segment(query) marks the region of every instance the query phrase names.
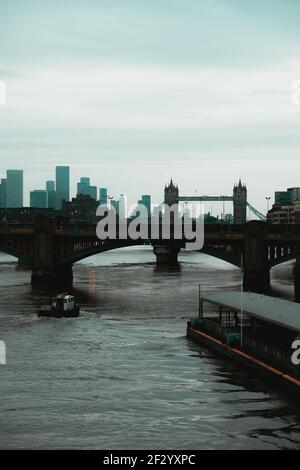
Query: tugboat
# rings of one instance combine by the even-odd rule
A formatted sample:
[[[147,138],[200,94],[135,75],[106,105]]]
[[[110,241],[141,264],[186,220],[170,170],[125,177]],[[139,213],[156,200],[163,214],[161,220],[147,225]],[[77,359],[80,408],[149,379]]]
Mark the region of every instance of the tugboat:
[[[43,305],[38,311],[38,315],[39,317],[43,316],[60,318],[61,317],[75,317],[79,316],[80,307],[76,304],[74,296],[64,293],[62,293],[51,299],[51,305]]]

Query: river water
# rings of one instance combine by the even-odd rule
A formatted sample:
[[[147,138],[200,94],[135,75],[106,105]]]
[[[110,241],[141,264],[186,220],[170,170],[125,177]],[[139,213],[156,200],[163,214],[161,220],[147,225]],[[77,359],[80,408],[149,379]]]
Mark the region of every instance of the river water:
[[[221,261],[202,254],[186,253],[180,256],[181,267],[179,271],[156,271],[151,248],[138,247],[112,251],[86,259],[74,266],[74,293],[82,308],[80,317],[72,319],[37,318],[36,311],[41,304],[48,303],[51,292],[33,291],[30,285],[30,272],[17,266],[13,258],[0,253],[0,339],[5,341],[7,350],[7,364],[0,366],[0,447],[6,449],[13,448],[146,449],[300,449],[300,416],[293,403],[275,392],[258,379],[187,340],[185,336],[186,322],[190,317],[197,314],[198,284],[207,292],[223,289],[239,289],[239,270]],[[272,276],[273,293],[288,298],[292,296],[291,264],[276,267]]]

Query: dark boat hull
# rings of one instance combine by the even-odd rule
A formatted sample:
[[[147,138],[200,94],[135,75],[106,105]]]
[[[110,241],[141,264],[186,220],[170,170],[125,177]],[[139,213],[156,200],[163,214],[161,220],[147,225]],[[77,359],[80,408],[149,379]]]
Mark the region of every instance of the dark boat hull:
[[[300,381],[293,377],[272,367],[265,363],[241,351],[222,343],[218,340],[207,334],[197,329],[194,329],[188,322],[187,331],[187,337],[201,345],[213,351],[218,355],[222,356],[234,362],[243,368],[246,367],[246,368],[255,372],[263,379],[267,380],[269,384],[274,385],[281,391],[294,398],[299,399],[300,393]]]
[[[51,307],[38,310],[38,317],[51,317],[60,318],[64,317],[69,318],[77,317],[79,316],[80,308],[78,305],[74,309],[66,311],[61,311],[51,308]]]

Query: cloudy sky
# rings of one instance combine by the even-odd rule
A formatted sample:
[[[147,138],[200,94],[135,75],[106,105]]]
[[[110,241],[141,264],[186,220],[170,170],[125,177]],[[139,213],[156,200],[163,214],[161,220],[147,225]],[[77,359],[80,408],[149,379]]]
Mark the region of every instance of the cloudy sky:
[[[266,196],[289,186],[300,186],[300,107],[291,103],[291,84],[300,78],[300,2],[292,0],[152,0],[12,0],[0,3],[0,79],[7,84],[7,103],[0,107],[0,176],[4,176],[6,168],[24,168],[25,204],[30,190],[43,188],[44,180],[53,178],[55,164],[71,165],[72,190],[80,176],[91,176],[94,185],[108,186],[110,194],[115,196],[124,191],[133,201],[143,193],[152,193],[157,203],[162,201],[164,183],[172,177],[178,183],[182,194],[231,194],[233,185],[240,177],[247,183],[250,202],[262,211],[266,209]]]

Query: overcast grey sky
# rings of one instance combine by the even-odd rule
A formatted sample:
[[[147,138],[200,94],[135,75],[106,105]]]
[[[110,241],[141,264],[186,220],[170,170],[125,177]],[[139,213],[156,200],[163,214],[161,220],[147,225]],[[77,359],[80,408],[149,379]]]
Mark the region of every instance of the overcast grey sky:
[[[43,188],[44,180],[54,178],[55,164],[70,164],[73,192],[79,176],[90,176],[97,186],[108,186],[112,196],[124,192],[134,201],[142,193],[152,193],[157,203],[162,201],[164,183],[172,177],[178,183],[182,194],[230,194],[234,183],[241,177],[247,183],[250,202],[262,211],[266,209],[265,196],[289,186],[300,186],[300,106],[291,105],[291,82],[300,79],[300,2],[293,0],[171,0],[42,0],[11,0],[0,2],[0,78],[7,84],[7,104],[0,107],[0,176],[4,176],[6,168],[23,168],[27,204],[29,190]]]

